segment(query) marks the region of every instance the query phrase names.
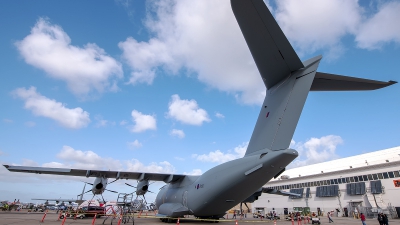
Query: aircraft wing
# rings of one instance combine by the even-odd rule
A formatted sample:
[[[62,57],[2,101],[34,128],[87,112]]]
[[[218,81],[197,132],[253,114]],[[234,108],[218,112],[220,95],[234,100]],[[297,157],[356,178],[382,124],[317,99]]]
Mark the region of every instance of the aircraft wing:
[[[70,176],[93,177],[100,177],[120,179],[148,180],[157,181],[163,181],[167,183],[173,182],[183,178],[187,175],[172,174],[150,173],[140,172],[118,171],[89,170],[63,168],[36,167],[18,166],[6,165],[2,165],[7,169],[12,172],[34,173],[37,174],[61,175]]]
[[[285,196],[301,197],[301,195],[296,193],[282,191],[280,190],[269,188],[264,188],[263,186],[262,191],[263,193],[272,194],[280,195]]]

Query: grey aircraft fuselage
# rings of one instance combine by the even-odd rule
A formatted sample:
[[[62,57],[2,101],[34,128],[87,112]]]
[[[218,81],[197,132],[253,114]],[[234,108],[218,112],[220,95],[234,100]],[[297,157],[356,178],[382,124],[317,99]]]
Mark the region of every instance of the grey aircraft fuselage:
[[[165,185],[158,194],[156,200],[156,205],[160,213],[166,214],[173,217],[181,216],[179,213],[169,212],[168,208],[174,210],[173,203],[181,204],[189,210],[188,214],[191,214],[200,217],[213,217],[217,218],[223,216],[227,210],[233,207],[254,193],[283,169],[298,156],[297,151],[290,149],[276,151],[264,150],[255,152],[251,155],[219,165],[209,170],[202,175],[197,177],[193,176],[187,176],[181,181]]]

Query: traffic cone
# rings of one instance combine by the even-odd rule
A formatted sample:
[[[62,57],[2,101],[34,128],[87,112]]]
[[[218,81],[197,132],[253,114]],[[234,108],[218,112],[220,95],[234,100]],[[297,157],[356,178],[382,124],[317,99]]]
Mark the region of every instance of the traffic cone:
[[[180,218],[178,216],[177,225],[181,224],[180,223]]]
[[[274,225],[276,225],[276,220],[274,220]]]
[[[236,219],[235,221],[235,225],[238,225],[238,223]]]

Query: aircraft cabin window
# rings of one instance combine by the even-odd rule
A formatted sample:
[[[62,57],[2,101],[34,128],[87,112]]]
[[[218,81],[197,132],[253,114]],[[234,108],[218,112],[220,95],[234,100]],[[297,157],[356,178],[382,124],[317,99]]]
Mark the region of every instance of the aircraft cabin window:
[[[388,174],[390,178],[394,178],[394,173],[392,172],[388,172]]]
[[[383,179],[383,177],[382,173],[378,173],[378,177],[379,179]]]
[[[400,175],[399,171],[394,171],[394,176],[396,177],[400,177]]]
[[[369,180],[373,180],[372,175],[373,174],[368,174],[368,178]]]
[[[383,175],[384,179],[388,179],[389,178],[387,172],[384,172]]]
[[[374,180],[378,180],[378,178],[377,174],[372,174]]]

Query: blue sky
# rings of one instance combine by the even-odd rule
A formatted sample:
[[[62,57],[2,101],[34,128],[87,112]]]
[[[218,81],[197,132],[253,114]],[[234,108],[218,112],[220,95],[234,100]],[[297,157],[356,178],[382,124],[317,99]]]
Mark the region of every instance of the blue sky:
[[[252,133],[265,90],[255,65],[227,1],[153,1],[46,1],[34,2],[0,1],[0,26],[3,31],[0,37],[1,60],[0,105],[0,162],[4,164],[159,172],[186,174],[201,174],[216,165],[242,156]],[[400,60],[400,29],[398,25],[400,1],[305,1],[286,0],[267,2],[275,17],[303,61],[321,53],[324,57],[318,71],[385,81],[399,79],[398,67]],[[298,166],[399,146],[400,104],[400,89],[397,84],[384,89],[366,92],[313,92],[309,95],[293,138],[292,147],[299,150],[300,156],[291,167]],[[73,198],[82,190],[83,182],[91,179],[11,173],[0,167],[0,200],[19,198],[24,201],[34,198]],[[109,189],[124,192],[133,192],[122,182],[115,182]],[[116,199],[116,194],[104,193],[105,199]],[[155,191],[162,183],[153,185]],[[155,198],[150,192],[148,199]]]

